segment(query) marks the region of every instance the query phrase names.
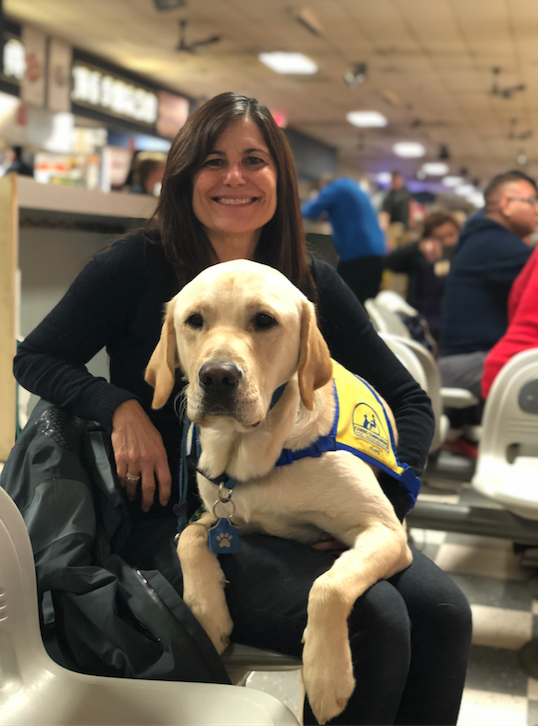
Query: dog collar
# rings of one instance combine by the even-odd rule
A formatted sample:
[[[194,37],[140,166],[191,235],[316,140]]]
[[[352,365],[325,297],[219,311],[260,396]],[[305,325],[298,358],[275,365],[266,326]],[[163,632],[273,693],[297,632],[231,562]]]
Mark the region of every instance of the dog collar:
[[[231,502],[231,493],[237,483],[237,479],[231,477],[225,472],[214,478],[208,476],[203,470],[198,467],[198,463],[201,453],[201,448],[198,429],[185,415],[183,422],[183,432],[181,446],[179,481],[179,501],[175,509],[178,519],[178,534],[187,526],[187,510],[188,472],[189,468],[199,473],[211,482],[219,487],[219,500],[223,501],[221,494],[223,487],[229,490],[226,501]],[[286,382],[275,390],[270,403],[269,411],[277,404],[286,388]],[[228,552],[236,550],[227,549]]]

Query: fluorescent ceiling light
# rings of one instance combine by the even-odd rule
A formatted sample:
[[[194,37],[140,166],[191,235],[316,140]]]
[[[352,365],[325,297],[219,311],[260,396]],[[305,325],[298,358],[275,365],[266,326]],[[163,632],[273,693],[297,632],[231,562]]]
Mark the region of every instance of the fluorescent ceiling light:
[[[300,53],[273,52],[271,53],[260,53],[258,57],[260,61],[275,71],[282,74],[313,74],[318,71],[318,67],[312,60]]]
[[[447,164],[443,162],[427,162],[422,165],[422,169],[426,175],[433,176],[442,176],[448,173],[449,169]]]
[[[482,208],[485,204],[485,200],[483,195],[480,191],[475,191],[466,197],[467,201],[473,205],[478,208]]]
[[[416,158],[421,157],[425,155],[425,149],[423,145],[417,142],[399,142],[393,145],[393,150],[396,155],[403,158]]]
[[[380,113],[376,111],[356,111],[350,112],[346,115],[347,120],[353,125],[364,128],[383,127],[387,126],[388,122],[386,118]]]
[[[376,175],[376,179],[378,183],[383,184],[387,184],[391,183],[392,178],[392,174],[389,172],[381,172]]]
[[[466,197],[471,194],[473,194],[477,191],[473,185],[468,184],[464,184],[455,188],[454,191],[458,196],[462,196]]]
[[[457,187],[463,184],[464,180],[462,177],[454,176],[447,176],[442,179],[442,182],[445,186],[450,188]]]

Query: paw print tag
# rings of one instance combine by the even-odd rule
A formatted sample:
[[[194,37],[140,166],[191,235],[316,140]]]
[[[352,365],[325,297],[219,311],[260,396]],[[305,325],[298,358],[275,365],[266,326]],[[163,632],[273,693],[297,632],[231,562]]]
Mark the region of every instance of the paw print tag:
[[[210,529],[208,535],[208,545],[210,550],[217,554],[231,554],[238,551],[240,544],[240,538],[238,529],[232,524],[228,518],[223,518],[218,520]]]

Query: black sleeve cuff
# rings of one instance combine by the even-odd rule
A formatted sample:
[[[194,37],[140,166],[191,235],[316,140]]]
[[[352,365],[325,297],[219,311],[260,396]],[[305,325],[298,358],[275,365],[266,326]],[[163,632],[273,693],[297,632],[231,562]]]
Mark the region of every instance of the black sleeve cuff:
[[[411,502],[407,490],[403,484],[384,471],[380,471],[378,475],[378,480],[383,491],[392,504],[398,518],[401,523],[409,511],[411,506]]]

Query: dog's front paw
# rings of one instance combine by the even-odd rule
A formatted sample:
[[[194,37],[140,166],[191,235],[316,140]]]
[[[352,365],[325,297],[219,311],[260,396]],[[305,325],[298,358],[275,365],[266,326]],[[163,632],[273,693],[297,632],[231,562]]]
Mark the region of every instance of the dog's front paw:
[[[186,603],[211,640],[215,648],[220,655],[228,645],[230,637],[233,627],[233,623],[226,605],[219,607],[213,606],[206,601],[197,600],[190,602],[185,599]]]
[[[304,636],[305,647],[303,653],[303,677],[306,691],[310,705],[319,724],[323,724],[340,714],[344,710],[355,687],[350,649],[347,637],[339,644],[324,642],[315,636],[311,637],[306,628]]]

